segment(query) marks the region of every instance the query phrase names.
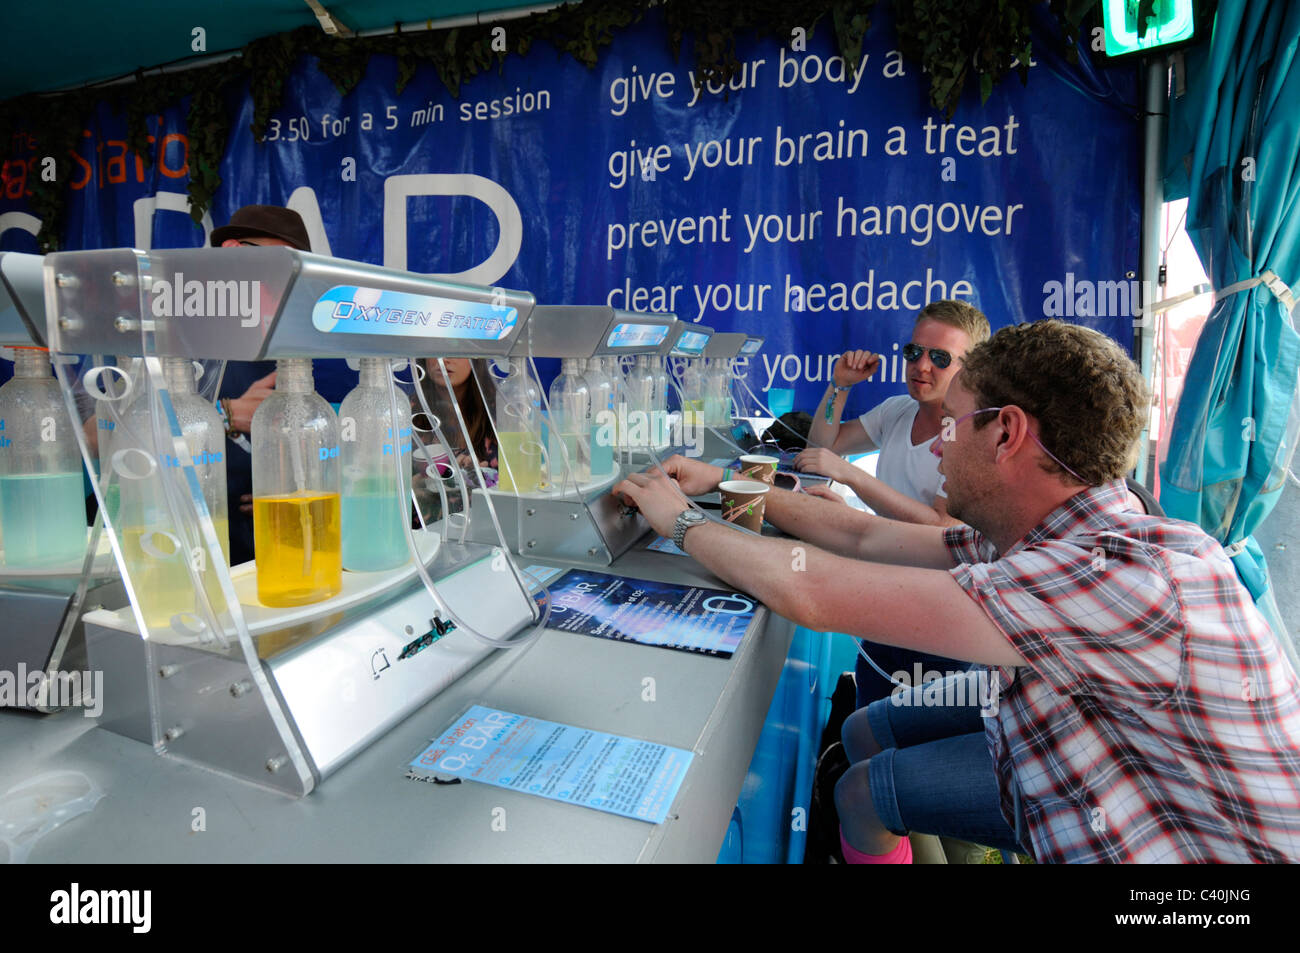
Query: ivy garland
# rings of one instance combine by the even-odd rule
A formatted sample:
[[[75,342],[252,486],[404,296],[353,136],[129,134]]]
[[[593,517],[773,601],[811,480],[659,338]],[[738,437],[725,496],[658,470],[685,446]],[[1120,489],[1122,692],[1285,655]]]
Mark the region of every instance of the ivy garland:
[[[148,119],[189,96],[187,131],[190,141],[189,193],[193,218],[200,221],[221,185],[219,168],[232,125],[226,94],[249,82],[254,106],[253,131],[260,140],[282,102],[285,83],[298,58],[309,55],[342,96],[361,83],[372,55],[394,55],[398,68],[396,91],[399,95],[422,66],[431,66],[454,98],[465,82],[495,65],[499,70],[509,54],[525,55],[538,40],[592,68],[618,32],[641,21],[652,5],[663,8],[671,53],[677,60],[689,34],[696,85],[727,82],[742,69],[736,54],[737,37],[758,36],[789,43],[797,27],[810,33],[828,15],[836,49],[852,70],[860,62],[862,41],[879,0],[586,0],[506,22],[504,50],[495,24],[347,39],[328,36],[314,26],[253,41],[232,59],[201,68],[139,77],[136,83],[104,88],[91,87],[56,95],[29,94],[0,103],[0,142],[12,143],[15,132],[25,132],[37,145],[38,155],[55,157],[55,181],[45,181],[39,159],[29,171],[30,209],[44,223],[37,241],[43,251],[57,250],[67,193],[59,184],[72,179],[72,155],[92,113],[102,101],[127,118],[129,147],[146,162],[153,162]],[[907,58],[922,65],[930,77],[930,103],[951,118],[967,82],[977,78],[983,100],[1014,65],[1029,61],[1031,10],[1046,0],[908,0],[894,4],[899,48]],[[1079,22],[1096,0],[1047,0],[1066,41],[1073,40]],[[1027,78],[1027,66],[1020,65],[1021,79]]]

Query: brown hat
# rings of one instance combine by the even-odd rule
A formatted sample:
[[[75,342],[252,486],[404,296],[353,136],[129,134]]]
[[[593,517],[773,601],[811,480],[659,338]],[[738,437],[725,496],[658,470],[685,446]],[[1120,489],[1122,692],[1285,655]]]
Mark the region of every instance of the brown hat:
[[[211,246],[218,247],[226,240],[250,237],[270,237],[289,242],[293,247],[303,251],[311,251],[310,240],[303,220],[297,212],[279,206],[263,205],[248,205],[233,212],[228,225],[213,230],[210,239]]]

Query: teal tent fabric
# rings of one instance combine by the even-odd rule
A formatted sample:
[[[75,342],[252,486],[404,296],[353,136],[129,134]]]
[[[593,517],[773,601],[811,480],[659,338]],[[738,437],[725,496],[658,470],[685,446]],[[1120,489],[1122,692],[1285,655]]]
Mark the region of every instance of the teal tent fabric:
[[[1188,197],[1187,231],[1216,289],[1271,271],[1300,291],[1300,3],[1221,0],[1209,43],[1188,53],[1185,66],[1186,94],[1171,99],[1166,174],[1166,198]],[[1251,536],[1280,498],[1300,428],[1297,381],[1300,370],[1300,340],[1287,307],[1267,288],[1260,285],[1218,299],[1193,354],[1172,428],[1169,453],[1161,469],[1161,504],[1169,515],[1198,523],[1229,549],[1241,579],[1265,611],[1284,645],[1289,641],[1267,594],[1269,579],[1263,554]]]

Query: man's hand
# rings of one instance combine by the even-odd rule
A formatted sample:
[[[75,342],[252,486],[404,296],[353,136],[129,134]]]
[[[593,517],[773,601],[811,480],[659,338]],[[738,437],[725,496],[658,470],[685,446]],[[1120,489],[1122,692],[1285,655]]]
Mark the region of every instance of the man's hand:
[[[702,461],[674,455],[663,462],[662,466],[665,472],[676,481],[682,492],[689,496],[698,496],[712,492],[716,489],[723,476],[722,468],[707,464]],[[652,470],[648,473],[657,473],[657,470]]]
[[[847,505],[847,501],[838,493],[826,486],[819,485],[803,486],[803,492],[808,495],[817,497],[838,503],[842,505]]]
[[[793,464],[796,469],[805,472],[826,476],[837,482],[847,482],[847,477],[851,475],[852,465],[829,449],[823,448],[810,448],[799,453],[794,459]]]
[[[834,385],[842,387],[853,386],[873,376],[880,364],[881,356],[866,350],[846,351],[835,364],[833,375]]]
[[[246,434],[250,433],[251,420],[258,407],[274,391],[276,372],[273,372],[254,382],[242,396],[230,401],[231,425],[233,430]]]
[[[670,539],[676,519],[689,505],[677,483],[666,478],[656,470],[644,473],[634,473],[614,487],[613,492],[627,503],[636,507],[651,526],[662,536]]]

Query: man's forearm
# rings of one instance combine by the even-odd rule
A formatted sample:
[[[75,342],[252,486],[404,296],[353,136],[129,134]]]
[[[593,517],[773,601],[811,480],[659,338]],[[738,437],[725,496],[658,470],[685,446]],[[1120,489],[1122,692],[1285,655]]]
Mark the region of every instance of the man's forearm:
[[[943,541],[943,529],[938,526],[897,521],[861,512],[843,504],[785,490],[773,489],[767,495],[765,519],[785,533],[836,555],[903,566],[946,569],[951,567],[952,559]]]
[[[876,513],[888,519],[925,525],[943,526],[951,524],[932,508],[905,495],[868,473],[853,467],[853,472],[846,475],[842,482],[856,493],[858,497]]]
[[[852,557],[857,557],[863,537],[872,531],[872,524],[877,518],[842,504],[783,489],[774,488],[767,493],[764,518],[771,524],[787,534],[836,554]]]
[[[823,398],[813,416],[807,443],[808,447],[833,447],[841,426],[840,418],[848,396],[848,391],[835,391],[833,382],[827,387]],[[828,402],[830,406],[829,416],[827,412]]]
[[[762,538],[710,522],[687,530],[684,545],[689,555],[732,586],[757,598],[775,614],[817,631],[836,631],[963,660],[1015,666],[1023,661],[974,601],[966,597],[949,574],[846,560],[797,541]]]

